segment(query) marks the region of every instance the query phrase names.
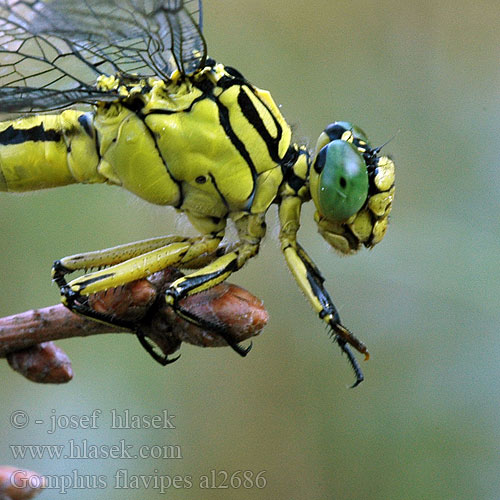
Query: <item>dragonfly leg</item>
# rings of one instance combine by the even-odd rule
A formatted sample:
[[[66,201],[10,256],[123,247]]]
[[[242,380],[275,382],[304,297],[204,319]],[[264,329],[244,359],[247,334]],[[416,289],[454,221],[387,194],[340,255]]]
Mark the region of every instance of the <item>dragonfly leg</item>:
[[[251,348],[252,344],[245,348],[236,343],[228,333],[224,326],[212,323],[186,310],[180,305],[180,301],[185,297],[195,294],[212,287],[224,281],[233,273],[241,268],[247,261],[258,253],[260,242],[265,234],[264,214],[250,214],[244,213],[235,220],[240,240],[236,245],[232,245],[227,248],[227,253],[216,257],[206,265],[172,283],[165,293],[166,302],[173,307],[179,316],[199,326],[217,332],[240,356],[246,356]],[[194,260],[194,267],[199,268],[199,263]],[[189,261],[186,267],[190,267]]]
[[[297,241],[296,236],[299,226],[300,208],[303,200],[296,196],[290,196],[282,200],[279,211],[281,230],[280,234],[281,248],[289,268],[298,284],[321,319],[326,322],[331,329],[335,339],[342,350],[347,356],[356,377],[356,381],[353,387],[361,383],[364,377],[357,361],[349,347],[349,345],[365,355],[366,360],[369,356],[366,346],[351,333],[341,322],[339,314],[323,284],[325,280],[317,267]]]
[[[169,359],[167,355],[159,354],[155,349],[154,345],[148,341],[142,330],[138,329],[135,333],[139,341],[142,346],[150,355],[153,359],[163,366],[171,364],[179,359],[181,355],[179,355],[173,358]]]
[[[53,269],[53,279],[61,287],[64,297],[72,294],[83,295],[88,295],[114,288],[139,279],[149,276],[170,266],[182,267],[184,263],[200,255],[214,252],[223,236],[218,234],[192,238],[175,236],[137,242],[99,251],[80,254],[64,258],[55,262]],[[96,267],[101,269],[78,277],[66,284],[65,275],[78,270],[87,270]]]
[[[133,331],[143,346],[155,360],[164,365],[177,360],[161,356],[156,352],[135,323],[104,313],[96,311],[88,305],[87,296],[99,292],[114,288],[145,277],[171,266],[182,267],[183,263],[199,256],[205,253],[209,254],[215,251],[223,235],[223,233],[192,238],[169,236],[131,243],[99,251],[73,255],[55,262],[53,268],[53,279],[60,288],[62,303],[74,312],[104,323]],[[86,274],[66,283],[66,275],[79,270],[87,270],[95,267],[101,268],[97,271]]]
[[[352,386],[351,384],[351,388],[355,388],[364,380],[364,376],[360,367],[356,359],[349,346],[343,338],[337,337],[337,342],[341,349],[347,356],[350,364],[354,371],[356,380]]]

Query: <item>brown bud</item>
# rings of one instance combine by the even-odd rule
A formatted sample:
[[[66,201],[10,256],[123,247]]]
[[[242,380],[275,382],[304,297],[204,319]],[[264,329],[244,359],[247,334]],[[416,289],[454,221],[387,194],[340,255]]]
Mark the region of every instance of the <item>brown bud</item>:
[[[89,305],[95,310],[102,313],[109,314],[125,319],[129,319],[133,320],[142,317],[153,303],[157,295],[157,289],[146,279],[135,281],[123,286],[94,294],[89,297]]]
[[[73,376],[71,362],[66,353],[52,342],[45,342],[7,355],[7,359],[10,366],[16,371],[20,373],[28,379],[34,382],[43,383],[52,383],[57,384],[69,382]]]
[[[156,343],[166,355],[176,351],[182,342],[204,347],[214,347],[227,346],[226,342],[219,334],[196,325],[180,317],[165,301],[163,293],[174,280],[183,275],[174,269],[167,269],[148,278],[136,281],[113,290],[96,294],[89,297],[89,304],[100,312],[131,320],[135,320],[143,333]],[[225,330],[238,343],[259,334],[267,323],[268,314],[262,302],[247,291],[235,285],[225,282],[184,299],[179,304],[189,312]]]

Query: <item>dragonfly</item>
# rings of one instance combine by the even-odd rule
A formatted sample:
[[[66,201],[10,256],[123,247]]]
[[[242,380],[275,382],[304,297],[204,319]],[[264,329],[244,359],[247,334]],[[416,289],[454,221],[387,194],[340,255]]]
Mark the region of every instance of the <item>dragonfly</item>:
[[[51,277],[59,287],[62,302],[72,311],[102,322],[132,330],[155,360],[165,365],[177,360],[158,353],[135,324],[118,319],[112,315],[89,307],[88,296],[144,278],[172,265],[189,271],[170,285],[163,296],[178,315],[221,336],[242,357],[250,350],[233,341],[224,328],[182,308],[182,299],[220,284],[258,254],[266,229],[266,214],[271,205],[278,205],[280,249],[293,276],[319,318],[328,326],[331,336],[347,356],[359,385],[364,376],[352,349],[368,357],[367,347],[344,325],[326,289],[321,272],[297,240],[302,205],[312,200],[316,208],[314,219],[321,236],[340,254],[351,255],[363,247],[370,249],[382,240],[387,228],[394,195],[395,162],[370,144],[364,131],[347,121],[335,121],[325,127],[312,149],[293,140],[291,129],[269,92],[251,84],[238,70],[209,58],[203,32],[202,3],[198,0],[0,0],[0,111],[9,114],[9,119],[0,123],[0,192],[22,192],[69,185],[103,183],[120,187],[153,204],[171,207],[185,214],[199,235],[193,237],[161,236],[96,251],[75,254],[55,261]],[[232,220],[237,232],[236,242],[223,242],[227,221]],[[68,275],[77,272],[81,274],[68,281]]]

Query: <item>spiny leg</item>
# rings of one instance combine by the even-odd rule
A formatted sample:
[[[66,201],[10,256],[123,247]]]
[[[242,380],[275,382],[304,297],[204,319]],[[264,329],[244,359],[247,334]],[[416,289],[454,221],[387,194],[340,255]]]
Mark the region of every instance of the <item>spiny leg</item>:
[[[331,328],[335,339],[343,352],[347,355],[350,364],[355,374],[356,380],[352,387],[355,387],[363,381],[364,377],[361,369],[355,357],[349,347],[349,344],[361,353],[365,354],[365,359],[368,359],[369,355],[366,346],[349,331],[341,322],[340,317],[328,293],[323,285],[323,279],[315,266],[311,268],[309,259],[305,260],[300,260],[306,255],[303,249],[297,244],[297,246],[300,250],[289,247],[285,252],[286,259],[294,276],[319,315]],[[302,268],[296,258],[296,256],[304,266]]]
[[[159,238],[151,249],[152,244],[147,245],[142,241],[86,254],[81,254],[65,258],[55,263],[53,273],[54,280],[60,285],[63,301],[69,307],[84,296],[114,288],[148,276],[167,267],[182,264],[184,257],[191,254],[194,248],[200,253],[213,251],[220,241],[220,237],[214,238],[210,236],[193,238],[167,237],[162,240],[164,244],[160,244]],[[79,270],[85,270],[97,266],[101,269],[76,278],[67,284],[63,276],[68,273]],[[94,318],[106,321],[107,318],[97,316]]]
[[[53,269],[53,278],[60,287],[63,303],[74,312],[104,323],[128,329],[135,332],[141,344],[155,360],[164,365],[172,362],[179,358],[170,359],[155,352],[151,343],[149,343],[142,332],[135,323],[96,311],[88,305],[86,299],[88,295],[126,284],[132,281],[146,277],[169,266],[181,266],[184,262],[215,251],[224,233],[193,238],[185,238],[177,236],[169,236],[131,243],[99,251],[70,256],[55,262]],[[105,268],[77,278],[66,284],[65,275],[78,270],[86,270],[93,267]]]
[[[203,260],[196,258],[186,263],[186,267],[196,267],[196,271],[176,280],[165,292],[166,300],[180,316],[198,326],[216,331],[237,352],[242,356],[246,356],[253,344],[244,349],[234,341],[223,325],[216,325],[188,311],[180,306],[180,300],[188,296],[195,294],[212,287],[224,281],[234,272],[240,269],[247,261],[258,253],[260,241],[265,234],[264,214],[254,214],[242,213],[235,221],[239,237],[239,242],[226,248],[227,253],[217,256],[203,267],[199,267]]]
[[[340,317],[328,293],[324,287],[324,279],[319,270],[298,242],[296,242],[296,251],[298,256],[301,260],[306,270],[309,283],[310,285],[314,281],[313,289],[323,308],[319,315],[331,327],[337,338],[343,339],[344,343],[348,343],[360,353],[365,354],[365,358],[368,359],[369,355],[365,344],[355,337],[341,322]],[[356,367],[353,367],[356,372]]]
[[[173,307],[177,314],[184,319],[198,326],[215,332],[221,336],[237,353],[243,357],[247,355],[251,348],[252,344],[245,348],[236,343],[225,327],[206,320],[192,313],[181,306],[180,302],[183,298],[212,287],[223,281],[234,271],[238,269],[236,264],[237,260],[235,252],[233,252],[216,259],[213,263],[206,266],[194,273],[181,278],[174,282],[165,292],[165,298],[168,304]]]
[[[82,270],[86,271],[93,268],[99,269],[121,263],[161,247],[177,242],[184,242],[186,238],[175,236],[163,236],[144,240],[138,241],[125,244],[101,250],[72,255],[61,259],[54,262],[52,270],[52,278],[60,288],[68,286],[65,276],[76,271]]]
[[[280,234],[281,248],[289,268],[300,287],[317,313],[332,329],[335,339],[344,353],[346,354],[357,379],[353,387],[359,385],[364,379],[361,369],[349,346],[350,345],[365,356],[367,360],[369,356],[366,346],[351,333],[341,322],[339,314],[323,284],[325,280],[317,267],[296,240],[296,236],[299,226],[300,211],[302,200],[299,196],[290,196],[282,199],[280,204],[279,213],[281,229]]]

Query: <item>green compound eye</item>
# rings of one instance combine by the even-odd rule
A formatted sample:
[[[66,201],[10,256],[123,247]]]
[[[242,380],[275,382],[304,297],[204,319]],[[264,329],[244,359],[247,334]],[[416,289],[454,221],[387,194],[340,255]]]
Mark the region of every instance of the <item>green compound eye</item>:
[[[365,202],[368,194],[368,174],[365,161],[354,145],[342,140],[334,140],[322,148],[317,157],[314,168],[319,177],[316,189],[316,198],[320,212],[327,218],[334,221],[344,221],[359,211]]]

